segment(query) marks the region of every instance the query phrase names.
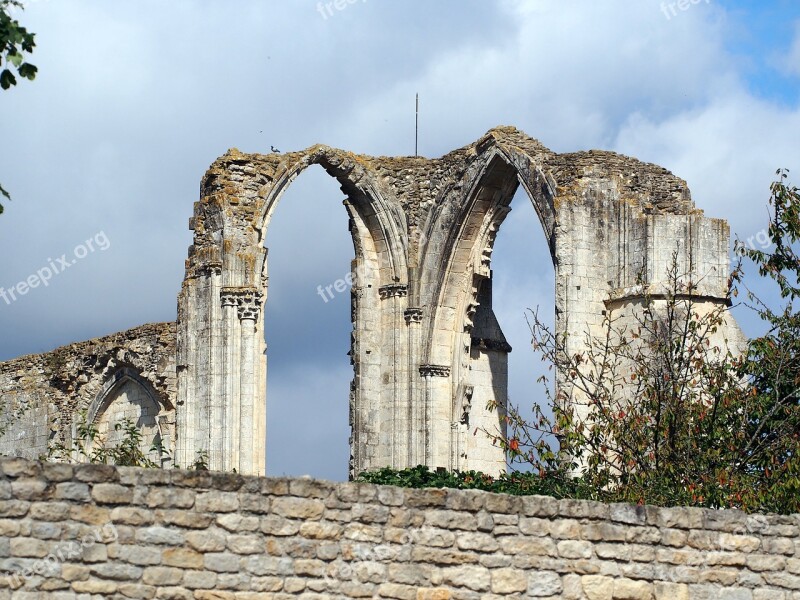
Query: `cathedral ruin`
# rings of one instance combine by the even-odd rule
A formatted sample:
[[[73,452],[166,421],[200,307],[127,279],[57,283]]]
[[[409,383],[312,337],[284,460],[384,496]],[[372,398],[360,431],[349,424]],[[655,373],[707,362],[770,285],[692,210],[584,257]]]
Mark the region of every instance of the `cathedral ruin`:
[[[565,334],[569,352],[581,352],[585,332],[599,333],[608,310],[627,315],[647,297],[659,297],[673,254],[681,270],[698,282],[697,297],[708,307],[726,306],[729,274],[729,230],[726,221],[707,217],[693,204],[687,184],[663,168],[603,150],[558,155],[513,127],[496,127],[476,142],[437,159],[368,157],[324,146],[293,153],[261,155],[230,150],[207,170],[190,224],[194,236],[179,297],[177,323],[151,325],[0,364],[0,404],[7,427],[0,441],[0,453],[39,457],[56,441],[69,445],[76,435],[76,416],[80,410],[111,435],[114,423],[124,416],[136,418],[148,450],[155,440],[164,450],[151,458],[165,466],[191,464],[199,452],[207,453],[210,469],[262,475],[267,472],[266,442],[267,360],[263,312],[269,290],[269,271],[264,239],[274,210],[289,185],[310,165],[319,165],[342,186],[355,250],[353,271],[360,275],[352,288],[352,382],[350,390],[351,474],[384,466],[399,468],[416,465],[497,472],[505,468],[504,452],[487,437],[470,434],[477,427],[498,427],[499,413],[487,410],[487,402],[507,402],[507,356],[511,350],[492,310],[491,261],[493,243],[519,185],[526,191],[540,220],[555,270],[556,333]],[[731,343],[741,343],[742,333],[731,317],[718,336]]]

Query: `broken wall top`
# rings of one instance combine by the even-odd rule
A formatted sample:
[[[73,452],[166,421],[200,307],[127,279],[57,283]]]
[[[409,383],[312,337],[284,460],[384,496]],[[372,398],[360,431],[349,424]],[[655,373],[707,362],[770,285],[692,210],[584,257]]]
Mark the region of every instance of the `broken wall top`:
[[[593,151],[557,154],[514,127],[498,127],[490,131],[479,140],[439,158],[407,157],[371,157],[320,145],[301,151],[282,154],[248,154],[232,149],[212,164],[202,180],[201,196],[190,224],[195,233],[195,244],[190,251],[189,266],[221,262],[222,231],[227,230],[227,243],[237,244],[230,234],[231,230],[260,232],[264,224],[267,196],[281,191],[309,165],[318,164],[338,180],[347,196],[379,197],[404,220],[407,231],[423,223],[431,211],[473,184],[497,158],[514,167],[521,181],[543,179],[546,193],[555,205],[565,202],[588,202],[610,198],[632,205],[645,214],[689,214],[698,212],[694,205],[686,182],[664,168],[611,152]],[[242,248],[252,241],[241,240]]]

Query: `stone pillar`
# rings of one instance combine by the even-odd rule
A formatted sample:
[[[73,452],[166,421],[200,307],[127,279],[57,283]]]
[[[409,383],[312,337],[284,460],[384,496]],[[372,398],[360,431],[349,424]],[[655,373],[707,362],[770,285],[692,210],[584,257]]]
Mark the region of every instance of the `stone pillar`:
[[[408,428],[406,442],[406,463],[402,466],[411,467],[424,463],[425,457],[425,437],[423,433],[425,429],[424,413],[425,387],[417,376],[415,366],[419,362],[423,313],[422,308],[408,308],[404,313],[404,318],[407,325],[408,348],[407,357],[408,370],[407,375],[407,393],[408,397],[407,414]]]
[[[216,392],[224,388],[222,367],[220,363],[223,332],[219,317],[219,297],[221,286],[222,264],[212,262],[197,270],[196,274],[184,282],[179,304],[178,331],[179,340],[177,361],[178,391],[176,414],[176,463],[182,467],[188,467],[196,460],[198,450],[211,452],[210,441],[212,437],[212,414],[216,407]]]
[[[266,470],[267,398],[267,347],[264,332],[264,313],[262,309],[256,324],[255,356],[256,374],[254,417],[254,455],[255,473],[266,476]]]
[[[409,288],[403,284],[392,284],[378,288],[385,322],[384,331],[388,332],[384,344],[383,364],[385,372],[390,370],[391,374],[388,381],[384,380],[385,397],[392,399],[384,409],[388,409],[390,417],[384,425],[389,430],[382,432],[381,438],[387,437],[389,464],[394,468],[405,466],[407,459],[407,449],[405,445],[408,425],[406,417],[408,402],[406,380],[406,367],[403,360],[405,340],[403,333],[404,310]]]
[[[223,433],[220,437],[220,441],[223,445],[223,470],[232,471],[239,463],[239,428],[231,425],[239,423],[239,404],[237,400],[240,396],[240,379],[236,374],[240,373],[241,341],[240,322],[238,316],[238,301],[236,289],[226,289],[221,292],[222,315],[225,341],[223,370],[225,377],[223,412],[222,418],[223,424]]]
[[[180,342],[177,346],[176,355],[176,374],[177,386],[176,417],[175,464],[184,467],[188,464],[187,458],[193,450],[193,445],[189,438],[193,430],[189,421],[193,416],[193,369],[191,365],[191,358],[194,353],[194,341],[191,325],[193,321],[189,316],[193,314],[194,280],[186,279],[179,297],[178,308],[178,335]]]
[[[447,366],[426,364],[419,367],[419,372],[425,382],[425,421],[426,427],[425,464],[432,468],[448,467],[450,463],[450,425],[451,387],[450,382],[451,368]]]
[[[251,289],[242,291],[239,299],[238,314],[241,325],[240,411],[238,424],[239,436],[239,473],[264,475],[263,470],[259,470],[263,460],[258,457],[265,452],[266,440],[258,438],[260,429],[255,420],[260,411],[256,408],[259,403],[265,402],[264,398],[257,397],[259,378],[256,373],[256,367],[262,365],[257,354],[260,347],[256,339],[258,331],[257,324],[260,320],[263,295],[257,290]]]
[[[207,431],[207,435],[195,437],[194,446],[186,446],[182,453],[182,465],[189,466],[196,460],[198,451],[207,451],[209,467],[216,470],[235,471],[243,474],[264,475],[265,426],[263,385],[264,375],[258,372],[264,367],[263,344],[258,337],[261,331],[263,295],[257,288],[225,287],[217,290],[216,308],[210,308],[212,337],[210,372],[214,383],[211,387],[213,395],[210,399],[207,420],[201,420],[197,427],[198,432]]]
[[[208,425],[208,448],[209,458],[214,455],[215,459],[213,463],[209,461],[209,468],[213,470],[222,470],[224,466],[223,458],[225,453],[223,433],[225,428],[224,413],[224,408],[226,400],[224,392],[225,385],[224,366],[223,356],[224,352],[224,323],[222,317],[222,307],[219,300],[222,288],[222,265],[211,268],[209,276],[209,290],[211,301],[209,305],[210,316],[209,331],[209,374],[211,394],[209,400]]]

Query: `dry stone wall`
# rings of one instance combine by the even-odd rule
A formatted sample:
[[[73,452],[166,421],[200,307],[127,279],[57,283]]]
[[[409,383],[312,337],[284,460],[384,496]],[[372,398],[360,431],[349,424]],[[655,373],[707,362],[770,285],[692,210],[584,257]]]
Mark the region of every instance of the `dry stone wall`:
[[[461,490],[412,490],[355,483],[332,483],[303,479],[270,479],[221,473],[40,463],[19,459],[0,460],[0,599],[102,599],[237,600],[295,598],[384,598],[399,599],[558,598],[574,600],[797,600],[800,596],[800,516],[759,516],[730,511],[603,504],[538,497],[516,497]]]

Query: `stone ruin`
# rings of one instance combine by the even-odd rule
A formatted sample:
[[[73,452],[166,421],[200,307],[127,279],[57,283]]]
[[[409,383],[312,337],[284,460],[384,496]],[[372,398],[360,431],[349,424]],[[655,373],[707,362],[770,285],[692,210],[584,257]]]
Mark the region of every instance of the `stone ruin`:
[[[0,402],[7,428],[0,440],[0,453],[37,458],[55,441],[70,445],[76,436],[76,414],[82,410],[111,436],[114,421],[132,415],[143,429],[143,449],[159,440],[166,452],[152,458],[165,466],[191,464],[199,452],[207,453],[210,469],[265,475],[267,359],[263,311],[270,283],[264,241],[272,213],[289,185],[310,165],[320,165],[342,185],[354,243],[351,358],[354,374],[350,390],[351,474],[384,466],[399,468],[416,465],[497,472],[505,468],[504,454],[487,436],[471,435],[473,429],[502,427],[500,415],[487,409],[489,400],[506,406],[508,343],[492,311],[491,256],[495,238],[519,186],[526,191],[541,222],[555,270],[555,332],[567,335],[568,352],[580,352],[587,333],[601,334],[605,315],[632,316],[646,297],[663,297],[667,268],[676,255],[679,269],[698,283],[697,295],[707,308],[726,306],[729,269],[729,227],[724,220],[706,217],[693,203],[686,183],[661,167],[602,150],[559,155],[512,127],[495,128],[476,142],[437,159],[369,157],[318,145],[301,152],[261,155],[230,150],[207,170],[190,225],[194,236],[179,297],[177,322],[144,327],[0,364]],[[731,317],[719,333],[721,341],[739,345],[744,337]]]

